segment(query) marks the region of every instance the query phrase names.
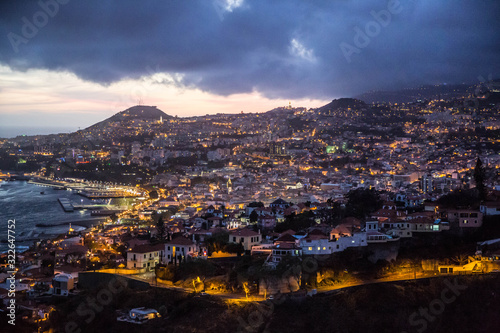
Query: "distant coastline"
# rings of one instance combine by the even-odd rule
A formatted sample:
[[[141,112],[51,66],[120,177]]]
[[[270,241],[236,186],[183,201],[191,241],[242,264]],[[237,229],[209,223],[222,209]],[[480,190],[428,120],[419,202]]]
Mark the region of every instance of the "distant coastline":
[[[0,126],[0,138],[14,138],[21,135],[25,135],[29,136],[36,135],[45,135],[63,133],[68,133],[76,131],[77,129],[70,126],[64,127],[41,127],[19,126]]]

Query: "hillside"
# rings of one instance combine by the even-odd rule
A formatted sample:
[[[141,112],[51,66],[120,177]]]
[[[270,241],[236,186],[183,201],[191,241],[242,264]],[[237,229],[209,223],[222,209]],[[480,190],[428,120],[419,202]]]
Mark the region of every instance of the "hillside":
[[[128,122],[134,120],[142,120],[147,121],[156,120],[160,120],[160,116],[164,120],[174,118],[159,109],[155,106],[150,106],[138,105],[129,108],[114,115],[110,117],[87,128],[88,129],[92,129],[97,127],[101,128],[112,122]]]
[[[333,111],[342,110],[349,110],[347,109],[356,110],[360,110],[367,109],[367,104],[363,101],[358,99],[348,98],[339,98],[341,99],[336,99],[329,103],[323,106],[316,109],[319,114],[328,114]]]
[[[370,91],[354,97],[364,100],[368,103],[376,103],[380,102],[391,103],[405,103],[414,102],[420,100],[427,100],[439,98],[447,99],[458,98],[465,96],[474,92],[475,87],[472,85],[461,84],[457,85],[449,85],[444,84],[440,85],[430,85],[393,91]]]

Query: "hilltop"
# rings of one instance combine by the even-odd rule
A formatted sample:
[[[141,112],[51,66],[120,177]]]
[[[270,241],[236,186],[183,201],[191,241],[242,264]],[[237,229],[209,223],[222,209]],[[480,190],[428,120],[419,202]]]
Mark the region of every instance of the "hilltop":
[[[136,105],[125,110],[117,113],[110,117],[87,128],[88,129],[92,129],[98,127],[103,127],[107,125],[112,122],[127,122],[135,120],[151,121],[152,120],[160,120],[160,116],[163,120],[174,118],[159,109],[155,106]]]
[[[358,99],[350,98],[341,98],[339,99],[335,99],[331,102],[323,106],[316,109],[319,114],[327,114],[331,111],[341,110],[345,110],[349,109],[356,110],[367,109],[368,105],[363,101]]]

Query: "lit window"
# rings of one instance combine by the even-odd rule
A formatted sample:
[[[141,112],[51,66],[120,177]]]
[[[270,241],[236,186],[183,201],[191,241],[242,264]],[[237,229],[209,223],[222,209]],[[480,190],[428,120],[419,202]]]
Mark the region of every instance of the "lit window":
[[[308,247],[308,250],[311,251],[312,251],[312,247]]]

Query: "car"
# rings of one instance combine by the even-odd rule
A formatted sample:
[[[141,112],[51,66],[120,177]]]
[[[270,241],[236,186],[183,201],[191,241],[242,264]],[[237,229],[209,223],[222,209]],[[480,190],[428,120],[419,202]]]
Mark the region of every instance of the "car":
[[[270,295],[266,298],[269,300],[274,300],[274,295]]]
[[[204,292],[200,292],[199,295],[201,296],[205,296],[210,295],[208,293]]]

